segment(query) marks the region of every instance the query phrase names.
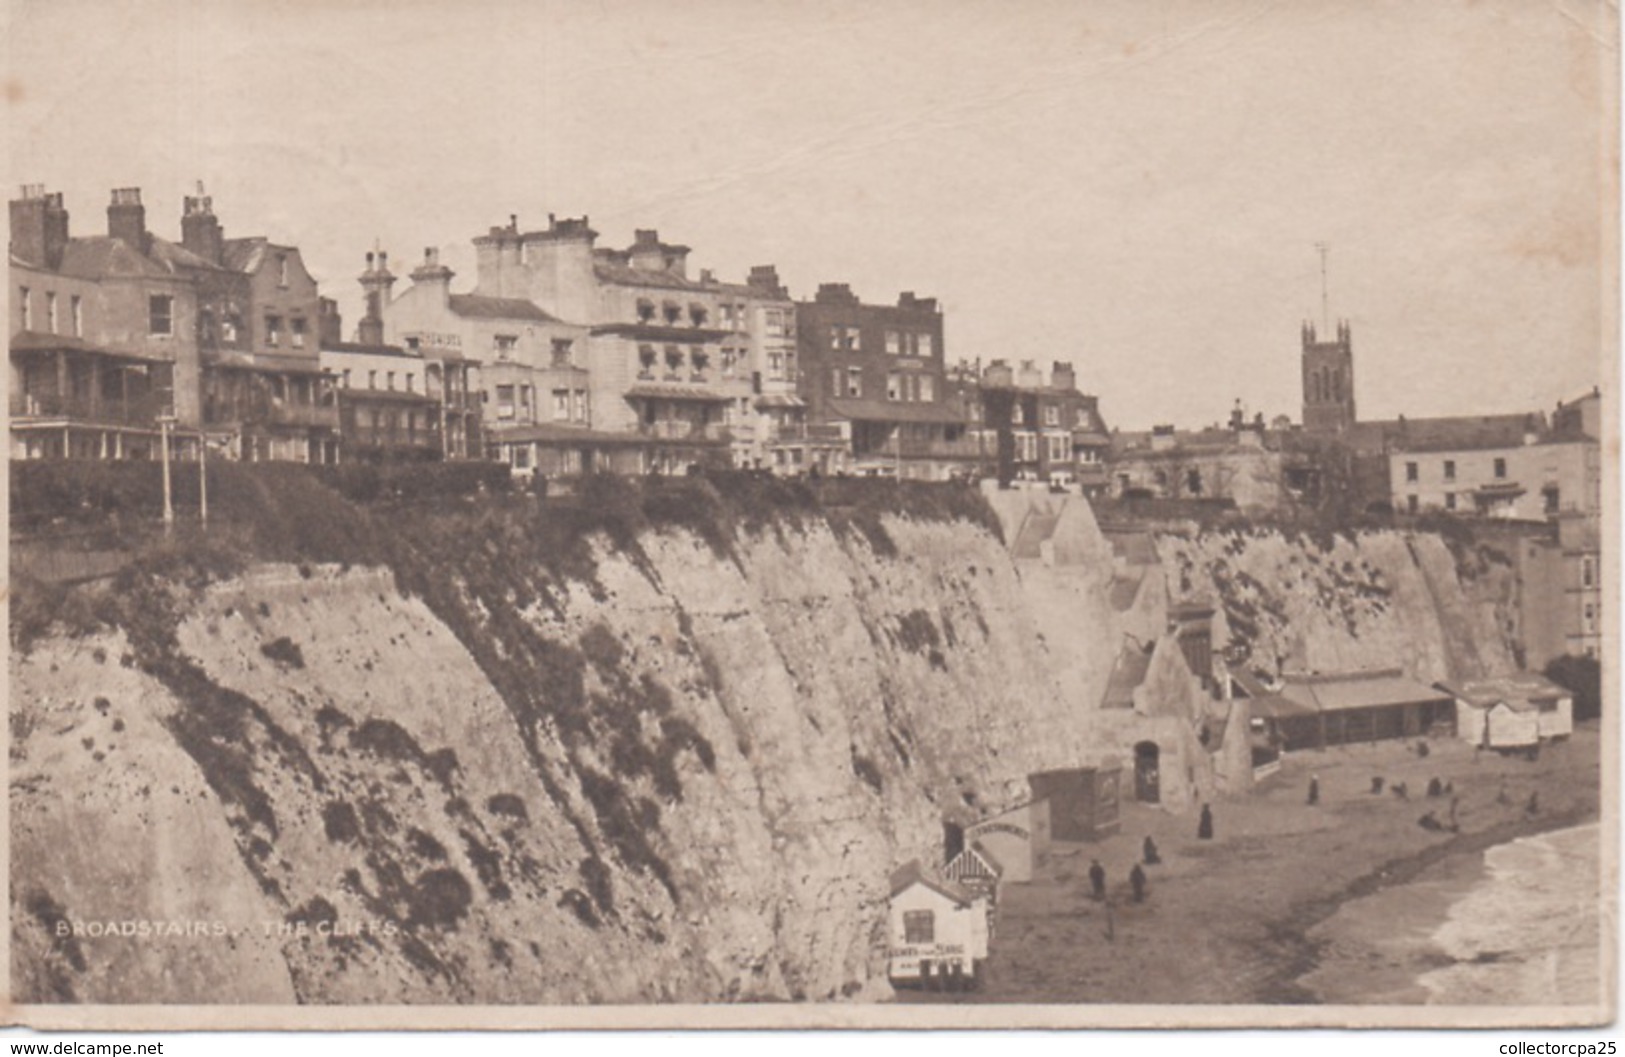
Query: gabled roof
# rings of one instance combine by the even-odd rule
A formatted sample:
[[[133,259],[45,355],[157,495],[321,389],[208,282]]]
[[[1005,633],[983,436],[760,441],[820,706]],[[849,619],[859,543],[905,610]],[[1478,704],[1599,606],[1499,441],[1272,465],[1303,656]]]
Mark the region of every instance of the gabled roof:
[[[1522,672],[1516,674],[1468,681],[1453,685],[1440,683],[1440,688],[1448,692],[1458,700],[1477,708],[1488,708],[1503,702],[1515,711],[1531,710],[1542,702],[1550,702],[1573,696],[1572,692],[1536,673]]]
[[[180,245],[158,237],[151,236],[149,254],[152,259],[173,270],[178,269],[217,271],[223,270],[219,266]]]
[[[968,879],[978,881],[997,880],[1003,873],[1002,868],[991,854],[979,845],[964,847],[954,858],[943,866],[943,875],[952,882],[963,882]]]
[[[969,906],[975,899],[974,895],[956,884],[926,873],[918,860],[913,860],[891,873],[889,893],[893,898],[917,884],[921,885],[961,906]]]
[[[449,307],[454,314],[467,318],[510,320],[528,320],[538,322],[560,322],[557,318],[550,315],[533,302],[522,298],[510,298],[471,294],[454,294],[449,296]]]
[[[59,271],[65,275],[89,279],[99,279],[111,277],[168,277],[173,272],[145,256],[121,239],[104,236],[71,239],[65,247]]]
[[[265,251],[269,244],[268,239],[262,236],[226,239],[223,241],[222,260],[225,267],[231,270],[246,273],[257,271]]]
[[[601,282],[622,286],[643,287],[700,292],[708,292],[714,289],[715,284],[708,284],[686,278],[665,270],[641,269],[620,258],[624,251],[600,249],[594,251],[593,265],[595,277]]]
[[[1121,647],[1101,700],[1101,706],[1107,708],[1130,708],[1134,705],[1133,693],[1146,679],[1153,654],[1126,640]]]

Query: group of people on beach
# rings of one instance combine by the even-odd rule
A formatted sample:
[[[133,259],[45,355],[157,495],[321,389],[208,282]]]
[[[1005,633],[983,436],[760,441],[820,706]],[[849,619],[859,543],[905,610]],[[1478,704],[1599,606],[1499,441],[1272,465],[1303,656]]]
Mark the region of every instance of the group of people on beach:
[[[1159,850],[1153,838],[1147,834],[1142,845],[1142,862],[1134,863],[1128,876],[1133,902],[1138,903],[1144,902],[1146,896],[1148,879],[1143,866],[1156,865],[1162,862]],[[1107,871],[1098,859],[1092,859],[1088,873],[1092,898],[1096,901],[1105,901],[1107,897]]]

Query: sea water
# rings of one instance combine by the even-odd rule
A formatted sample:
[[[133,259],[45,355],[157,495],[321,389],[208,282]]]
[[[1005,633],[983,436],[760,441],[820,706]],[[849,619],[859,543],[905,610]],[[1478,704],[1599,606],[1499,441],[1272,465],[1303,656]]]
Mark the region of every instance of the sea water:
[[[1453,903],[1443,924],[1433,933],[1432,943],[1457,962],[1423,974],[1419,982],[1430,992],[1429,1003],[1440,1005],[1590,1005],[1600,1002],[1602,930],[1599,826],[1593,824],[1521,838],[1485,852],[1486,875]]]

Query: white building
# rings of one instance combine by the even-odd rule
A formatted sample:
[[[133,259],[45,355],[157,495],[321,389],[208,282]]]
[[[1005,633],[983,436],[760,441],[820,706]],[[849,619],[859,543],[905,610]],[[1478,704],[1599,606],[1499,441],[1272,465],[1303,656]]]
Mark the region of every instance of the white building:
[[[971,985],[980,962],[987,958],[989,935],[989,897],[971,892],[962,886],[926,874],[916,860],[897,870],[891,877],[888,934],[889,977],[894,984],[954,989]]]
[[[1516,675],[1472,681],[1447,688],[1456,701],[1458,736],[1471,744],[1491,748],[1528,748],[1542,741],[1569,736],[1573,731],[1572,692],[1534,673],[1520,673]]]

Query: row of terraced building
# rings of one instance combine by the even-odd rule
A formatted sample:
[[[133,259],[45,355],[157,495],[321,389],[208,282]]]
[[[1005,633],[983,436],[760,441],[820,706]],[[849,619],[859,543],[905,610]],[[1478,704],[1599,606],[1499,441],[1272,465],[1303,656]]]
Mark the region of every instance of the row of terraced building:
[[[600,246],[587,218],[550,217],[540,230],[522,230],[516,216],[473,239],[477,275],[465,291],[432,247],[398,280],[384,251],[364,254],[364,315],[346,336],[335,300],[323,296],[296,244],[260,236],[228,238],[204,189],[183,199],[178,243],[152,233],[138,188],[112,192],[105,235],[72,236],[62,195],[34,185],[10,203],[10,416],[13,459],[144,459],[157,457],[167,432],[172,456],[308,462],[496,459],[522,474],[678,473],[696,466],[756,468],[781,473],[865,474],[932,479],[991,472],[999,460],[1042,479],[1101,486],[1109,440],[1094,397],[1078,392],[1070,364],[1019,377],[1001,361],[972,371],[947,369],[943,310],[935,299],[904,292],[893,304],[864,303],[846,284],[821,284],[812,300],[795,301],[771,264],[752,268],[743,283],[689,269],[690,249],[642,229],[625,250]]]

